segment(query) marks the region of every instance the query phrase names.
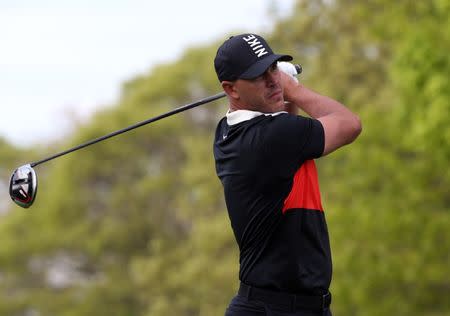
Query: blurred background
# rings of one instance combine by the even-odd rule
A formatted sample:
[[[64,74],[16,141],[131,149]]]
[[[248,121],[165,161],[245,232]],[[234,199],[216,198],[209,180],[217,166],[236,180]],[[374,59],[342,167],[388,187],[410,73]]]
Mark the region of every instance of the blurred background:
[[[9,176],[15,168],[220,91],[212,63],[217,48],[230,34],[254,31],[266,37],[274,50],[291,54],[304,70],[300,80],[308,87],[339,100],[361,116],[364,131],[355,143],[317,162],[333,252],[333,311],[335,315],[450,315],[450,70],[450,4],[449,0],[409,1],[290,0],[282,1],[162,1],[40,1],[38,6],[26,0],[0,4],[0,316],[79,316],[222,315],[238,285],[238,254],[223,199],[221,185],[215,174],[211,145],[216,123],[228,109],[224,99],[128,133],[38,167],[39,191],[34,205],[26,211],[13,204],[8,195]]]

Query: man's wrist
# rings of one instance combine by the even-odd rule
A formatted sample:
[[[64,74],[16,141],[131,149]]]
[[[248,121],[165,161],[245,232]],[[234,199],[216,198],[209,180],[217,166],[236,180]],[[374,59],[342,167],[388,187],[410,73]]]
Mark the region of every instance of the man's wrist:
[[[296,83],[296,85],[291,87],[286,91],[288,93],[285,93],[285,100],[290,103],[294,104],[296,106],[300,106],[302,99],[302,93],[304,86],[300,83]]]

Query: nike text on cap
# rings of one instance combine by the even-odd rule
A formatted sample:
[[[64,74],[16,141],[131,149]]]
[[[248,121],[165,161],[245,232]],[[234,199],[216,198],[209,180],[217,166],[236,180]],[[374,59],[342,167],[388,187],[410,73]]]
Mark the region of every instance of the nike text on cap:
[[[291,61],[293,58],[289,55],[284,55],[274,54],[272,50],[264,39],[260,36],[253,34],[243,34],[232,36],[219,47],[214,62],[215,68],[219,81],[233,81],[239,79],[252,79],[261,75],[276,61]]]

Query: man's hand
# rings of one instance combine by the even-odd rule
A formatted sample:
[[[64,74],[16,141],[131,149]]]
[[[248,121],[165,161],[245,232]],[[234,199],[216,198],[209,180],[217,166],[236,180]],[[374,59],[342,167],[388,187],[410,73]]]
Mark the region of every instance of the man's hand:
[[[299,83],[297,77],[301,72],[301,66],[297,65],[296,67],[294,64],[287,62],[278,62],[278,68],[281,74],[281,84],[283,88],[285,101],[288,103],[288,107],[292,108],[293,111],[295,108],[290,102],[290,97],[293,90],[298,89]],[[288,110],[289,114],[293,112]],[[294,111],[296,113],[298,111]]]
[[[289,75],[298,83],[298,81],[297,76],[301,74],[302,70],[302,68],[301,66],[297,64],[295,65],[289,62],[278,62],[277,65],[278,69],[285,73]]]
[[[292,76],[282,71],[281,72],[281,84],[283,88],[283,93],[285,101],[290,102],[292,101],[292,96],[294,92],[298,90],[300,86],[297,79]]]

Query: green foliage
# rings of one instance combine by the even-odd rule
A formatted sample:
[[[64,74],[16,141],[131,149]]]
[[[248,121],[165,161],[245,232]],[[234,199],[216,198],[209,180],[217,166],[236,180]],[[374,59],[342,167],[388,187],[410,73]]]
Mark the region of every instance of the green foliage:
[[[365,2],[341,1],[298,1],[292,16],[278,22],[269,38],[275,50],[293,54],[304,67],[302,79],[307,86],[338,99],[361,115],[364,132],[354,144],[318,161],[323,200],[326,210],[334,258],[333,311],[335,315],[450,315],[448,268],[450,264],[450,168],[450,119],[449,98],[450,3],[445,0],[422,2],[377,0]],[[107,315],[121,316],[194,315],[221,315],[237,288],[238,254],[223,200],[220,183],[216,177],[211,149],[215,124],[226,110],[226,101],[222,100],[158,122],[39,167],[40,189],[34,207],[25,211],[13,206],[0,219],[0,311],[0,316],[33,314],[50,316]],[[189,49],[178,61],[151,69],[148,73],[125,83],[117,106],[100,112],[69,139],[55,147],[69,147],[217,92],[220,88],[214,73],[212,62],[218,42],[208,46]],[[11,169],[23,163],[20,157],[42,157],[58,148],[19,150],[0,140],[0,174],[7,180]]]

